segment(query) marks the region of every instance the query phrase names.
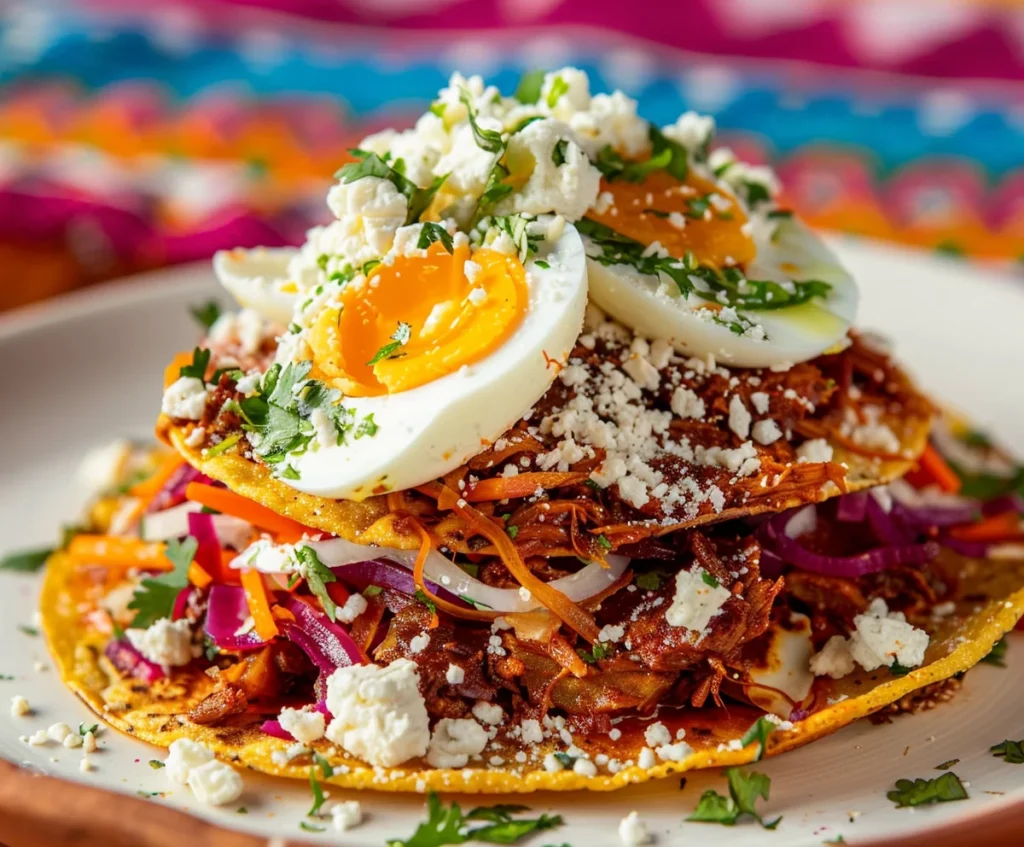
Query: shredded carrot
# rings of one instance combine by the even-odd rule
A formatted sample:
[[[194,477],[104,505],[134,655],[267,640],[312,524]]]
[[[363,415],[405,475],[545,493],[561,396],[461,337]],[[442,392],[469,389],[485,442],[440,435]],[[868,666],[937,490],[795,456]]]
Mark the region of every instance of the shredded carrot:
[[[263,641],[269,641],[278,635],[278,629],[270,607],[262,577],[259,571],[247,568],[241,571],[241,582],[244,589],[249,610],[255,622],[255,630]]]
[[[267,508],[224,488],[219,488],[206,484],[194,482],[188,485],[186,491],[187,499],[223,513],[245,520],[254,525],[275,535],[278,541],[289,543],[297,542],[307,535],[316,534],[314,531],[291,519],[280,515]]]
[[[189,565],[188,576],[189,581],[198,588],[203,589],[209,586],[213,581],[213,577],[196,562],[194,561]]]
[[[588,666],[562,636],[554,634],[548,644],[548,652],[550,656],[573,675],[582,678],[588,674]]]
[[[924,487],[931,483],[935,483],[941,490],[951,493],[959,493],[962,483],[959,477],[933,445],[928,444],[917,462],[917,466],[906,475],[906,480],[916,487]]]
[[[170,571],[174,570],[174,564],[166,557],[166,545],[161,542],[146,542],[136,539],[116,536],[90,535],[76,535],[70,543],[68,549],[69,556],[79,564],[121,568],[138,568],[143,570]]]
[[[414,564],[413,573],[414,584],[436,607],[455,617],[464,619],[491,622],[500,612],[458,606],[434,594],[427,585],[424,578],[424,568],[427,557],[432,547],[432,542],[429,534],[419,522],[410,517],[408,519],[421,537],[421,545]],[[438,624],[436,611],[431,618],[430,629],[434,629]]]
[[[151,475],[130,488],[129,493],[133,496],[137,497],[144,501],[144,505],[148,505],[164,486],[171,477],[184,463],[180,456],[172,453],[164,457]]]
[[[532,496],[539,488],[546,490],[584,482],[589,478],[589,474],[578,472],[530,472],[511,477],[495,477],[482,480],[472,485],[466,492],[464,498],[468,502],[475,502],[506,499],[514,499]],[[443,507],[439,497],[439,508]]]
[[[190,364],[193,359],[193,353],[184,351],[176,354],[165,369],[164,378],[164,388],[168,387],[179,379],[181,368]]]
[[[1024,524],[1017,512],[1009,511],[985,519],[973,524],[951,528],[949,533],[953,538],[964,541],[987,542],[1008,541],[1024,538]]]

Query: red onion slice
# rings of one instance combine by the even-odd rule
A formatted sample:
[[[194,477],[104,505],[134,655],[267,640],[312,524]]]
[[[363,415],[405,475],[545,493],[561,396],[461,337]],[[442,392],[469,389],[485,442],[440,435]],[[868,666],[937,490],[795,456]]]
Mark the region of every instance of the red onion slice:
[[[165,676],[163,669],[158,665],[144,658],[141,653],[126,640],[121,639],[109,641],[105,649],[105,654],[119,672],[147,683],[152,683]]]
[[[218,647],[231,650],[243,650],[259,648],[267,643],[261,639],[255,631],[239,632],[249,618],[249,609],[242,586],[216,583],[210,587],[205,632]]]

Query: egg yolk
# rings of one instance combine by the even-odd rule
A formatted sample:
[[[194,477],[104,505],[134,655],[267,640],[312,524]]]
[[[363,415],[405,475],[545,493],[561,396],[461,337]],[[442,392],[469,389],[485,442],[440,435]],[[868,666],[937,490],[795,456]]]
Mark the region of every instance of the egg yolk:
[[[644,244],[659,242],[672,256],[680,258],[688,251],[692,252],[699,263],[716,267],[742,266],[756,258],[756,247],[751,237],[742,231],[747,218],[734,197],[724,191],[715,183],[692,172],[681,182],[664,170],[653,171],[641,182],[602,180],[602,190],[610,193],[614,200],[601,214],[591,208],[588,217]]]
[[[476,362],[498,349],[524,320],[529,298],[525,270],[517,257],[482,248],[472,255],[472,282],[464,270],[470,255],[468,246],[457,247],[452,255],[439,242],[429,246],[426,256],[400,256],[390,265],[379,264],[360,285],[349,283],[341,293],[340,308],[324,309],[312,326],[307,339],[313,352],[314,376],[326,380],[350,396],[373,396],[405,391],[430,382]]]

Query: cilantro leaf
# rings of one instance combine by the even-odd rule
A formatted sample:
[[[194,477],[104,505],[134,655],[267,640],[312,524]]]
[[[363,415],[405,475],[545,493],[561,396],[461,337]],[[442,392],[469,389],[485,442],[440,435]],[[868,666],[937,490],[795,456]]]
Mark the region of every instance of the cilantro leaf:
[[[522,75],[517,85],[514,96],[520,103],[527,104],[535,104],[539,99],[545,75],[545,71],[541,69],[536,69],[527,72]]]
[[[309,780],[313,798],[313,804],[311,808],[307,813],[307,817],[315,817],[319,815],[326,798],[320,785],[316,777],[316,767],[310,767],[309,776]]]
[[[638,573],[635,578],[635,584],[640,589],[650,591],[656,591],[661,588],[663,576],[659,572]]]
[[[399,321],[395,332],[390,336],[392,341],[381,346],[370,361],[366,362],[367,366],[372,366],[385,359],[396,358],[397,351],[409,341],[411,337],[411,324]]]
[[[552,152],[552,160],[556,167],[559,167],[565,164],[566,160],[566,154],[568,146],[568,140],[564,139],[560,139],[554,146]]]
[[[768,738],[775,731],[777,727],[768,717],[763,716],[758,718],[741,738],[741,744],[745,747],[755,741],[759,742],[755,757],[755,761],[759,761],[765,752]]]
[[[165,555],[172,562],[173,570],[155,577],[149,577],[142,580],[127,608],[136,612],[131,625],[135,628],[147,628],[160,619],[170,617],[178,594],[188,586],[188,571],[198,548],[198,542],[194,537],[188,535],[182,542],[174,539],[167,542]]]
[[[216,300],[210,300],[202,304],[192,306],[188,309],[192,316],[204,329],[209,330],[221,315],[221,308],[219,304]]]
[[[0,570],[7,570],[28,573],[38,572],[42,568],[49,557],[55,552],[54,548],[42,548],[38,549],[18,551],[6,554],[0,558]]]
[[[558,101],[564,95],[569,92],[570,88],[568,83],[561,75],[557,75],[553,80],[546,99],[547,107],[554,108]]]
[[[465,843],[468,837],[463,833],[464,819],[459,804],[453,803],[447,807],[442,804],[436,793],[432,792],[427,797],[427,820],[420,824],[408,840],[392,839],[387,842],[388,847],[442,847],[442,845],[455,845]]]
[[[516,247],[520,262],[525,262],[529,255],[537,252],[537,246],[540,240],[540,236],[529,233],[528,226],[530,221],[521,215],[516,214],[507,216],[499,216],[492,219],[493,225],[508,234]]]
[[[514,190],[513,186],[504,182],[510,175],[509,169],[497,161],[490,172],[483,194],[480,199],[480,208],[482,209],[494,206]]]
[[[157,770],[162,769],[166,766],[164,762],[160,760],[152,759],[154,760],[149,760],[148,764],[152,769]]]
[[[320,770],[324,779],[328,779],[334,775],[334,768],[326,758],[315,752],[312,752],[312,757],[315,764]]]
[[[179,377],[193,377],[205,382],[205,376],[211,357],[211,350],[195,347],[193,353],[193,357],[191,363],[180,368],[179,373]]]
[[[611,550],[613,546],[611,542],[610,542],[605,535],[601,534],[597,536],[597,541],[598,545],[607,550]]]
[[[383,159],[376,154],[364,150],[354,149],[349,151],[358,161],[347,164],[336,172],[335,177],[346,184],[367,177],[374,177],[388,180],[407,198],[408,208],[406,225],[416,222],[430,204],[435,194],[447,179],[447,175],[437,176],[427,188],[421,188],[407,178],[397,169],[392,167]]]
[[[914,668],[906,666],[894,661],[892,665],[890,665],[888,669],[893,676],[905,676]]]
[[[769,800],[770,777],[757,772],[746,772],[738,768],[727,768],[725,772],[729,790],[729,797],[718,794],[714,789],[708,789],[702,796],[695,811],[686,819],[689,821],[718,823],[729,826],[735,825],[741,816],[745,814],[751,816],[766,829],[776,829],[782,817],[766,823],[756,808],[757,799]]]
[[[1005,762],[1016,764],[1024,764],[1024,741],[1005,740],[999,744],[992,746],[990,749],[994,756],[1003,758]]]
[[[582,649],[577,650],[578,654],[583,661],[588,664],[594,664],[598,661],[605,658],[610,654],[611,649],[606,645],[597,641],[589,652]]]
[[[326,827],[314,825],[304,820],[299,823],[300,830],[301,829],[308,832],[321,833],[326,831]]]
[[[947,770],[953,766],[959,763],[960,759],[952,759],[944,762],[937,766],[936,765],[936,769],[941,770]]]
[[[422,225],[422,229],[417,244],[417,249],[426,249],[433,243],[440,241],[449,254],[453,254],[454,249],[452,236],[443,225],[433,222],[427,222]]]
[[[461,101],[466,108],[468,119],[474,139],[478,147],[488,152],[502,154],[505,149],[505,144],[499,131],[481,128],[477,120],[477,112],[468,91],[462,89],[459,95]]]
[[[422,589],[417,589],[414,595],[416,599],[425,605],[433,615],[437,613],[436,605]]]
[[[326,585],[337,581],[333,572],[321,561],[313,548],[307,545],[303,545],[295,548],[295,556],[299,563],[300,570],[311,591],[320,601],[324,611],[332,622],[336,621],[337,607],[331,598]]]
[[[1004,668],[1006,667],[1005,659],[1008,643],[1005,636],[994,644],[990,652],[979,661]]]
[[[712,587],[718,587],[720,584],[718,579],[708,572],[701,570],[701,578],[704,583]]]
[[[896,781],[894,790],[887,792],[887,798],[895,804],[897,808],[910,807],[941,802],[949,802],[967,799],[968,795],[959,777],[950,770],[935,779],[901,779]]]
[[[652,146],[652,157],[668,151],[670,155],[669,161],[664,166],[665,170],[677,180],[683,181],[687,178],[689,169],[689,155],[686,149],[677,142],[664,135],[653,123],[649,128],[649,136]],[[710,133],[704,146],[693,154],[698,159],[707,158],[707,144],[710,140]]]

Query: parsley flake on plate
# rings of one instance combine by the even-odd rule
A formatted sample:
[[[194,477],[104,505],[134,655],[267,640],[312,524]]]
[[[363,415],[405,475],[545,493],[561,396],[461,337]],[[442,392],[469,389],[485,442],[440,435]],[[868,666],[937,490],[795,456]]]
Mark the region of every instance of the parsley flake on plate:
[[[189,307],[189,311],[192,316],[204,329],[209,330],[221,315],[222,311],[219,303],[215,300],[210,300],[204,303]]]
[[[1003,740],[1005,741],[991,747],[990,751],[994,756],[1003,758],[1005,762],[1015,764],[1024,764],[1024,741]]]
[[[44,565],[47,560],[54,552],[54,548],[39,548],[41,549],[19,551],[13,552],[0,557],[0,570],[7,570],[26,573],[38,572]]]
[[[543,814],[536,818],[518,818],[513,816],[529,811],[529,806],[503,804],[487,807],[477,807],[464,814],[457,802],[444,806],[435,792],[431,792],[427,799],[427,820],[420,824],[409,839],[392,839],[387,842],[388,847],[442,847],[461,844],[471,841],[500,844],[514,844],[532,833],[552,829],[563,824],[562,816]],[[473,826],[474,822],[482,822],[483,826]]]
[[[190,377],[198,379],[205,383],[205,375],[209,365],[211,357],[211,350],[197,347],[193,351],[193,356],[190,363],[179,368],[179,377]]]
[[[886,796],[899,808],[968,799],[968,795],[959,777],[950,770],[940,776],[932,779],[901,779],[896,781],[894,789],[887,792]]]
[[[709,789],[702,795],[696,809],[686,820],[694,822],[718,823],[732,827],[744,814],[752,817],[765,829],[774,830],[782,820],[781,816],[767,823],[756,809],[756,803],[759,798],[768,801],[771,779],[764,774],[756,772],[746,772],[738,768],[727,768],[725,772],[729,790],[729,797],[719,794],[713,789]]]
[[[777,729],[777,725],[771,721],[768,717],[762,716],[756,720],[742,737],[741,744],[745,747],[757,740],[758,746],[754,761],[758,761],[763,757],[769,736]]]
[[[399,349],[408,343],[411,338],[411,325],[407,323],[399,321],[396,330],[390,337],[392,340],[379,348],[371,360],[366,363],[367,366],[372,366],[383,360],[397,357],[405,354],[398,354]]]
[[[167,542],[165,555],[172,562],[173,570],[155,577],[147,577],[142,580],[127,608],[136,612],[131,627],[140,628],[147,628],[160,619],[171,617],[175,601],[179,593],[188,586],[188,570],[198,548],[198,542],[193,536],[187,536],[183,541],[172,539]]]
[[[313,804],[311,808],[307,813],[307,817],[318,817],[326,798],[322,789],[316,777],[316,766],[311,766],[309,773],[309,779],[313,800]]]

